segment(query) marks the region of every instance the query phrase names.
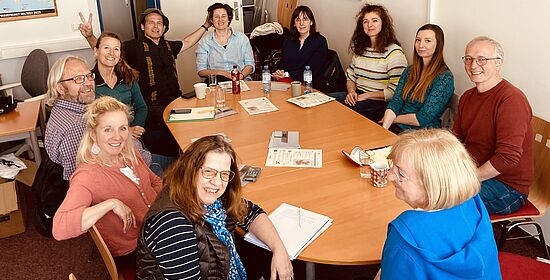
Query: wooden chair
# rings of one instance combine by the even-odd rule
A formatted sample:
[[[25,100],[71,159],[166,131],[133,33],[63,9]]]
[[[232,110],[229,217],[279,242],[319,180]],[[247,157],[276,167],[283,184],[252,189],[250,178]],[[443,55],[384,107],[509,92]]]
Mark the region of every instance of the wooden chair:
[[[541,226],[532,219],[544,216],[546,210],[550,205],[550,123],[534,115],[532,123],[535,134],[534,149],[533,147],[535,173],[533,183],[530,188],[528,200],[518,211],[508,215],[491,215],[491,222],[499,224],[503,230],[498,242],[499,251],[507,240],[538,237],[541,245],[544,249],[546,259],[550,259],[550,255],[546,244]],[[530,226],[534,228],[537,234],[528,234],[524,236],[509,238],[506,236],[514,227]]]
[[[98,230],[95,225],[88,230],[96,246],[97,247],[112,280],[124,280],[123,274],[119,272],[112,256],[106,244]]]

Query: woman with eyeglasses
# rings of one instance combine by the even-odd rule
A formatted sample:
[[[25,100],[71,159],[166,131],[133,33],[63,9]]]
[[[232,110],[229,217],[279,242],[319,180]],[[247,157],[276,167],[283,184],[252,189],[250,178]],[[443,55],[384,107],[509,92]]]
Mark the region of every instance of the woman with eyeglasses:
[[[119,268],[124,271],[135,271],[135,252],[138,234],[144,216],[162,188],[162,179],[157,176],[150,170],[134,147],[130,134],[129,121],[130,112],[127,106],[111,97],[105,96],[93,101],[85,114],[86,122],[86,130],[80,144],[76,159],[78,167],[71,177],[70,184],[67,194],[54,216],[52,233],[55,239],[63,240],[75,237],[87,232],[93,225],[97,227],[115,260]]]
[[[430,128],[441,128],[441,116],[449,105],[454,92],[454,79],[452,74],[445,62],[443,57],[444,39],[444,32],[439,26],[432,24],[426,24],[419,28],[416,34],[414,49],[413,64],[405,69],[401,76],[399,83],[382,119],[382,126],[396,133],[409,129]]]
[[[271,264],[271,279],[293,279],[293,270],[286,249],[273,225],[263,210],[255,204],[243,198],[236,155],[232,147],[219,136],[208,136],[199,139],[188,147],[167,173],[164,190],[160,193],[157,200],[147,213],[138,243],[137,273],[139,278],[156,279],[212,279],[248,279],[242,260],[236,250],[233,234],[236,227],[252,232],[270,248],[273,254]]]
[[[124,59],[122,42],[117,34],[109,32],[103,32],[97,40],[94,48],[93,48],[96,59],[96,63],[92,71],[95,75],[96,93],[96,97],[107,96],[113,97],[127,105],[132,109],[132,116],[130,129],[132,136],[139,139],[145,131],[145,123],[147,116],[147,106],[141,93],[137,80],[139,76],[139,72],[130,67]]]
[[[290,36],[284,39],[282,48],[283,54],[282,59],[283,63],[282,66],[284,70],[278,70],[273,73],[273,77],[278,80],[285,77],[285,71],[288,72],[290,78],[295,81],[303,81],[303,72],[306,66],[310,66],[313,73],[314,81],[314,87],[318,88],[321,81],[321,74],[322,68],[325,62],[328,50],[328,46],[326,38],[317,32],[315,19],[313,13],[309,7],[305,6],[298,6],[293,12],[290,23]]]
[[[399,44],[394,31],[392,20],[386,8],[380,5],[365,4],[356,17],[356,26],[350,44],[350,49],[353,53],[351,64],[347,70],[347,92],[337,92],[329,94],[340,102],[373,121],[377,122],[382,119],[387,106],[387,102],[392,99],[396,87],[403,71],[407,65],[407,61],[402,49]]]
[[[412,210],[405,211],[389,224],[385,243],[382,254],[381,269],[376,279],[403,279],[405,274],[407,279],[501,279],[497,250],[489,215],[479,195],[480,187],[476,164],[462,144],[451,132],[440,129],[410,130],[401,134],[388,157],[393,163],[388,179],[394,182],[396,197],[411,206]]]

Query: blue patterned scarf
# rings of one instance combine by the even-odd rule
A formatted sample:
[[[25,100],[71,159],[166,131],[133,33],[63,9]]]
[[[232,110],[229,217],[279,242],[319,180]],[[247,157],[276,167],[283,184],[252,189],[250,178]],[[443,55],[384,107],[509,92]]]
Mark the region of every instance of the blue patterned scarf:
[[[225,226],[226,224],[226,212],[220,200],[218,199],[212,204],[206,207],[206,213],[203,218],[212,226],[213,231],[218,238],[228,249],[230,253],[230,264],[229,279],[232,280],[237,279],[241,279],[246,280],[247,278],[246,272],[243,264],[235,248],[234,242],[232,236]]]

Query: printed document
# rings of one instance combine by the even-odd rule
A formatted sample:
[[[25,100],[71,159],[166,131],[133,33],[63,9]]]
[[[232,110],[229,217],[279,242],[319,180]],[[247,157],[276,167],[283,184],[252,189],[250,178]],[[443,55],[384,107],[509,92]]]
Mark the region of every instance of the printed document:
[[[253,115],[270,112],[277,111],[279,110],[270,100],[265,97],[261,97],[259,98],[248,99],[244,100],[238,101],[242,107],[246,110],[248,114]]]
[[[283,203],[268,216],[272,222],[281,238],[287,250],[290,260],[296,259],[303,250],[328,228],[332,225],[332,219],[326,216],[297,207],[289,204]],[[251,233],[247,233],[244,238],[247,241],[258,246],[269,250],[268,246]]]
[[[268,154],[265,166],[284,167],[301,167],[322,168],[322,150],[318,149],[290,149],[270,148]]]

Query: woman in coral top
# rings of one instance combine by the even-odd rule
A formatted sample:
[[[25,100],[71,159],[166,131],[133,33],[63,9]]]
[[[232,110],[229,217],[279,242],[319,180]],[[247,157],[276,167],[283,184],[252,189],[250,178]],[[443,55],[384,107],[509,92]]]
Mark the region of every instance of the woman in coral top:
[[[135,152],[131,138],[128,119],[130,114],[128,107],[122,103],[111,97],[106,96],[95,100],[90,106],[85,114],[87,121],[87,129],[82,139],[77,155],[77,169],[73,174],[70,181],[70,186],[65,199],[55,214],[53,224],[53,235],[55,239],[62,240],[76,237],[86,232],[95,224],[106,243],[118,266],[135,266],[135,256],[136,242],[144,215],[155,200],[158,192],[162,189],[162,180],[153,173],[144,162],[139,153]]]

